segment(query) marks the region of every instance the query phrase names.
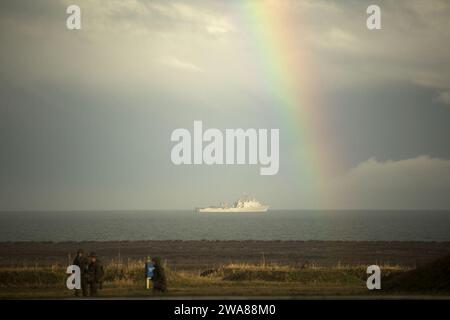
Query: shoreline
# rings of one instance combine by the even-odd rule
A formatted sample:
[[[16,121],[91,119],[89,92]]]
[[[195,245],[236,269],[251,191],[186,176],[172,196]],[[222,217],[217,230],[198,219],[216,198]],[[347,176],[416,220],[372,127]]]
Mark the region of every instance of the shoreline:
[[[422,241],[319,241],[315,240],[305,241],[277,240],[153,240],[129,241],[122,241],[85,241],[77,242],[73,241],[55,242],[48,241],[38,242],[34,241],[0,242],[0,267],[37,265],[41,266],[62,265],[68,265],[78,248],[83,248],[86,252],[95,251],[103,261],[108,262],[114,261],[143,260],[148,256],[158,256],[167,262],[169,266],[181,270],[201,270],[213,268],[229,263],[246,263],[250,264],[269,263],[296,266],[301,266],[307,264],[316,264],[322,266],[384,264],[414,267],[449,253],[450,249],[450,242]]]

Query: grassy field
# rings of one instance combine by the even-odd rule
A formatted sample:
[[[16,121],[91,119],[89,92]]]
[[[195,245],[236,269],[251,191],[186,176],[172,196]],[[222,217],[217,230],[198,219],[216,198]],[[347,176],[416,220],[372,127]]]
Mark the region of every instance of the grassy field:
[[[273,264],[228,264],[215,269],[199,271],[176,271],[165,265],[169,291],[162,295],[167,297],[186,296],[287,296],[291,297],[312,296],[337,296],[383,294],[383,292],[370,292],[366,287],[366,266],[344,266],[340,265],[332,266],[306,265],[302,267],[296,267]],[[31,298],[72,298],[74,293],[65,287],[66,276],[63,268],[57,266],[49,267],[32,266],[28,267],[0,268],[0,299]],[[150,290],[146,290],[143,275],[143,261],[129,261],[125,263],[109,263],[106,267],[106,276],[104,285],[99,295],[103,297],[148,297],[157,296]],[[406,271],[406,267],[383,265],[382,269],[383,279]]]

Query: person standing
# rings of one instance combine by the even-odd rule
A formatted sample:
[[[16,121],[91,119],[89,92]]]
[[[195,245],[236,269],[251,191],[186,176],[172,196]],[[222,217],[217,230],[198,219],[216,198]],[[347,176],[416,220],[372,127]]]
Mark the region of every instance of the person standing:
[[[88,266],[88,259],[85,257],[83,249],[79,249],[75,258],[73,262],[73,265],[79,266],[80,270],[81,289],[75,289],[75,296],[80,296],[81,293],[85,298],[88,294],[87,289],[87,283],[86,274]]]
[[[153,283],[153,291],[156,292],[166,292],[167,290],[167,282],[164,268],[161,263],[160,257],[156,257],[152,259],[152,261],[154,265],[153,275],[152,279]]]
[[[97,296],[97,293],[98,289],[102,282],[104,277],[104,271],[103,266],[99,260],[98,260],[97,256],[93,251],[89,256],[89,260],[90,260],[87,271],[87,277],[89,285],[89,292],[90,296]]]

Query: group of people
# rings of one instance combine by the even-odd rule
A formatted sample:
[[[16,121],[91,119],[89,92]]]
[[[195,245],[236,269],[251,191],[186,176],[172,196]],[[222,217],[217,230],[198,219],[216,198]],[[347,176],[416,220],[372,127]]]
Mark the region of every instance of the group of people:
[[[75,258],[73,264],[78,266],[80,268],[81,278],[81,289],[75,289],[75,295],[79,297],[81,293],[83,297],[89,296],[96,296],[99,288],[101,288],[105,273],[103,266],[98,259],[96,254],[92,252],[86,257],[83,249],[79,249]]]
[[[102,287],[103,279],[104,281],[105,272],[102,264],[99,260],[94,252],[92,252],[86,257],[83,249],[79,249],[75,258],[72,264],[76,265],[80,268],[81,278],[81,289],[75,289],[75,296],[81,296],[97,296],[98,289]],[[151,260],[153,264],[153,274],[152,279],[154,292],[167,292],[167,283],[164,269],[159,258],[156,257]]]

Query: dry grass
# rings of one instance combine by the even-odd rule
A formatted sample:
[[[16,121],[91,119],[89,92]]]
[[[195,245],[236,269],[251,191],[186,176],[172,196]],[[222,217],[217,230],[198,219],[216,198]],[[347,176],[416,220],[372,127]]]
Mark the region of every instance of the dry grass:
[[[201,275],[206,270],[200,270],[193,272],[172,270],[169,266],[165,265],[170,295],[182,296],[187,295],[285,295],[293,296],[300,295],[331,295],[368,293],[365,287],[366,271],[366,266],[344,266],[339,264],[333,267],[325,267],[317,265],[305,265],[300,268],[283,265],[262,263],[258,264],[233,263],[225,265]],[[6,268],[0,268],[0,298],[70,297],[73,293],[65,288],[66,273],[64,267],[55,265],[49,268],[36,266],[30,267]],[[101,292],[102,296],[112,297],[129,296],[147,296],[151,293],[144,288],[145,281],[144,274],[144,260],[114,261],[105,265],[106,274],[104,288]],[[407,269],[394,265],[383,265],[382,268],[384,276],[405,271]]]

